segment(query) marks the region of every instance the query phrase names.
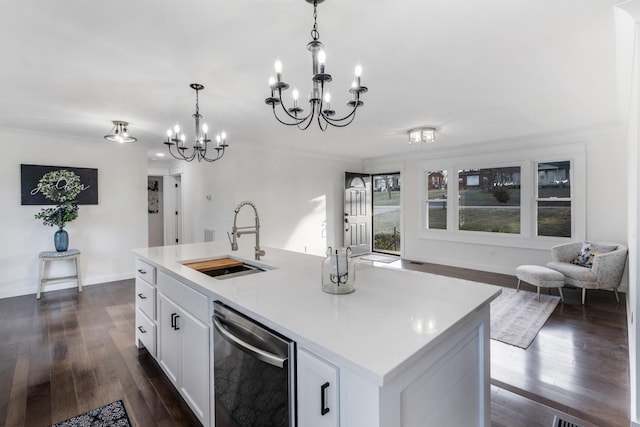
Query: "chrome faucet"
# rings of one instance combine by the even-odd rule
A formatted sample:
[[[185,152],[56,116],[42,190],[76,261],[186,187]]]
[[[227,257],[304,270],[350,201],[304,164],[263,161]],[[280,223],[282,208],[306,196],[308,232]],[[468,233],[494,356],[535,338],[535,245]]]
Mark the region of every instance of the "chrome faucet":
[[[265,251],[260,249],[259,238],[259,230],[260,226],[258,212],[254,203],[250,201],[243,201],[236,206],[234,220],[231,236],[229,236],[232,251],[238,251],[238,246],[237,239],[244,234],[256,234],[255,253],[255,260],[260,260],[260,257],[265,255]],[[239,227],[237,225],[237,216],[242,207],[246,206],[247,205],[252,207],[255,213],[255,226]]]

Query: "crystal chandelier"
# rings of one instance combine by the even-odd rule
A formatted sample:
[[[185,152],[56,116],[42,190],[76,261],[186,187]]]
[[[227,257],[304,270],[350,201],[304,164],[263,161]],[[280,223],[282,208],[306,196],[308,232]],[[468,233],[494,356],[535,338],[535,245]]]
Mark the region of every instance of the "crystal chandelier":
[[[195,119],[195,137],[192,148],[187,147],[185,134],[180,134],[180,127],[177,123],[173,129],[173,134],[171,129],[167,131],[167,140],[163,143],[168,146],[169,152],[176,159],[190,162],[196,159],[200,161],[204,160],[208,162],[213,162],[222,158],[228,145],[226,142],[226,134],[224,131],[216,136],[216,145],[212,147],[208,144],[212,141],[208,137],[208,128],[206,124],[199,125],[203,116],[199,112],[199,91],[204,89],[203,85],[197,83],[193,83],[189,86],[196,91],[196,110],[192,117]],[[207,153],[210,147],[215,150],[215,157],[207,157]]]
[[[326,54],[323,48],[323,44],[319,39],[319,35],[317,23],[317,5],[325,0],[305,0],[313,5],[314,24],[311,33],[312,39],[307,45],[307,49],[311,52],[313,73],[312,77],[313,87],[309,95],[309,112],[305,115],[301,114],[305,111],[298,105],[299,92],[295,87],[292,92],[293,106],[289,108],[285,107],[282,97],[282,92],[290,87],[282,79],[282,62],[278,59],[274,65],[276,76],[269,79],[269,85],[271,92],[271,96],[265,99],[265,103],[271,106],[275,117],[280,123],[291,126],[295,125],[302,130],[307,129],[316,116],[320,130],[325,131],[331,125],[337,127],[346,127],[354,120],[357,109],[363,105],[359,95],[367,92],[367,87],[361,85],[362,66],[357,65],[355,69],[355,78],[349,91],[352,95],[352,99],[346,103],[352,109],[347,115],[341,118],[334,118],[336,112],[331,109],[331,94],[325,90],[325,84],[332,82],[332,76],[325,72]],[[276,110],[277,105],[282,105],[282,119]]]
[[[112,120],[113,127],[110,132],[110,133],[104,136],[105,139],[110,141],[122,143],[131,143],[137,141],[137,138],[131,136],[128,132],[127,127],[129,123],[125,121]]]

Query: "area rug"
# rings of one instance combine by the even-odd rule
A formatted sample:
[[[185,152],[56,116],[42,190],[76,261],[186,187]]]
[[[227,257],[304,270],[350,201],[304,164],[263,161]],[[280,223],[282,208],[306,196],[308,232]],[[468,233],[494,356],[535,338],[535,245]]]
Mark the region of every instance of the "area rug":
[[[51,427],[132,427],[122,400],[118,400],[109,404],[74,417],[56,424]]]
[[[559,297],[541,293],[539,302],[536,293],[521,290],[517,293],[515,289],[503,288],[502,293],[498,298],[491,302],[491,329],[490,338],[496,340],[525,349],[529,346],[545,323],[560,301]]]
[[[390,263],[398,260],[400,258],[396,257],[387,256],[372,254],[368,254],[370,255],[364,255],[359,257],[359,259],[364,260],[378,262],[386,263]]]

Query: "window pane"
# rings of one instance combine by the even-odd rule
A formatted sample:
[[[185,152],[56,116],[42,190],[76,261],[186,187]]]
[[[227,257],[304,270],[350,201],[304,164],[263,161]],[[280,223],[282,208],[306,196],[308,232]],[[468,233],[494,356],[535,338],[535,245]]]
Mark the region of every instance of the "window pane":
[[[510,167],[479,169],[459,170],[459,230],[520,234],[520,167]]]
[[[571,237],[571,231],[572,227],[571,220],[572,201],[558,201],[553,199],[560,198],[571,198],[570,165],[570,161],[539,163],[537,169],[537,179],[538,199],[547,199],[545,200],[539,200],[537,206],[537,235],[542,236],[567,237]]]
[[[538,163],[537,179],[538,183],[538,198],[571,198],[570,173],[570,161],[561,161],[557,162]]]
[[[556,202],[550,201],[539,201],[537,211],[537,235],[542,236],[571,237],[571,201],[560,201]]]
[[[400,196],[401,182],[399,173],[392,174],[373,175],[373,251],[400,255]]]
[[[446,229],[447,207],[447,171],[434,171],[432,172],[427,172],[426,178],[427,180],[427,229]]]

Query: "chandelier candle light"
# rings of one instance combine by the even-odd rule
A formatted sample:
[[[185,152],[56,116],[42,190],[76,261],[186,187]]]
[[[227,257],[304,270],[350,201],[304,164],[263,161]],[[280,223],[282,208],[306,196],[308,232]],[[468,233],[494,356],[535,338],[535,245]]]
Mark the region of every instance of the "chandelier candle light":
[[[282,98],[282,91],[287,90],[290,86],[282,80],[282,63],[279,59],[275,61],[275,69],[276,77],[270,76],[269,85],[271,92],[271,96],[265,99],[265,103],[271,106],[275,117],[280,123],[291,126],[295,125],[303,130],[307,129],[316,116],[320,130],[325,131],[331,125],[337,127],[346,127],[354,120],[357,109],[363,105],[359,95],[367,92],[367,87],[361,85],[362,66],[357,65],[355,69],[355,78],[349,91],[352,95],[352,99],[346,103],[352,111],[342,118],[334,118],[336,113],[331,108],[331,96],[329,92],[325,92],[325,84],[332,81],[332,75],[325,72],[326,60],[326,54],[323,48],[323,44],[319,39],[319,33],[317,27],[317,5],[325,0],[304,0],[314,5],[314,24],[311,32],[312,40],[306,45],[312,56],[313,87],[309,95],[309,104],[310,112],[306,115],[301,114],[305,111],[298,105],[299,93],[295,87],[292,92],[293,102],[293,107],[286,108]],[[280,104],[284,113],[284,120],[279,117],[276,108]]]
[[[173,134],[171,128],[167,132],[167,140],[163,143],[168,146],[169,152],[176,159],[190,162],[195,159],[202,161],[213,162],[222,158],[228,145],[226,142],[226,134],[224,131],[216,136],[216,145],[212,148],[216,150],[216,157],[207,157],[207,152],[210,147],[209,144],[211,141],[208,137],[208,127],[205,123],[200,126],[200,121],[203,117],[199,112],[199,91],[204,89],[203,85],[197,83],[193,83],[189,86],[196,91],[196,110],[192,117],[195,119],[195,138],[192,148],[186,147],[186,137],[184,133],[180,134],[180,127],[177,123],[173,129]]]

